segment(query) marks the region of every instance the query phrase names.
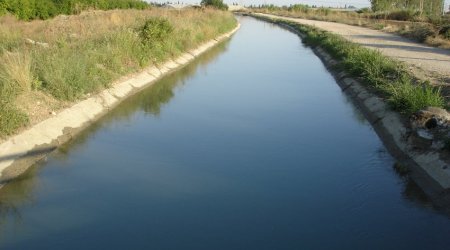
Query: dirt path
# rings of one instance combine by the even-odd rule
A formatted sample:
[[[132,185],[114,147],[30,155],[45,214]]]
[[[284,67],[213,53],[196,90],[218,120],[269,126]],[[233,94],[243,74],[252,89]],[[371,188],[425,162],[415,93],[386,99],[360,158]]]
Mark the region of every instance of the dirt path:
[[[312,26],[338,34],[351,41],[372,49],[378,50],[385,55],[404,62],[410,67],[411,72],[419,78],[430,81],[437,84],[444,84],[450,87],[450,50],[441,49],[427,46],[423,44],[417,43],[400,36],[383,32],[366,28],[337,23],[311,20],[283,17],[266,14],[258,14],[263,16],[275,18],[280,18]]]

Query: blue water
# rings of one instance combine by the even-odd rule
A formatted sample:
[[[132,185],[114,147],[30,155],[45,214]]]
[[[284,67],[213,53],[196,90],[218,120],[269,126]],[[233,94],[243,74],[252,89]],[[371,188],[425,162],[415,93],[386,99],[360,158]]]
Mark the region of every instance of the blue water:
[[[91,128],[35,166],[23,177],[0,190],[0,249],[328,249],[450,249],[450,219],[435,211],[414,183],[396,174],[392,167],[395,162],[365,119],[345,96],[320,61],[309,48],[304,47],[297,36],[276,26],[246,17],[239,17],[242,26],[232,39],[209,52],[193,63],[126,101]]]

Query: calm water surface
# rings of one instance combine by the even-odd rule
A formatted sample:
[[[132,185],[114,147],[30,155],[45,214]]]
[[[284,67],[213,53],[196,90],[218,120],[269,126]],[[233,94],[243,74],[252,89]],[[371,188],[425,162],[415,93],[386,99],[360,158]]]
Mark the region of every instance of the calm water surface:
[[[214,49],[189,66],[157,83],[124,103],[74,141],[60,149],[22,178],[0,190],[0,249],[7,249],[336,249],[450,249],[450,219],[434,211],[415,185],[396,174],[392,167],[394,161],[367,122],[345,97],[317,57],[294,34],[272,25],[244,17],[239,19],[243,27],[230,41]]]

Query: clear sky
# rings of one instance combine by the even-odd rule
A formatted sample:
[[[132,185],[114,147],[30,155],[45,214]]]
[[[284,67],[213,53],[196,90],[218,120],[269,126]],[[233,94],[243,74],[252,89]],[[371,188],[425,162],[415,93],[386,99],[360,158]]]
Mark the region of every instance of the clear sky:
[[[327,6],[340,7],[338,6],[352,5],[356,7],[366,7],[370,6],[369,0],[224,0],[225,3],[229,4],[235,2],[239,3],[240,5],[261,4],[268,4],[283,5],[298,4],[298,3],[311,5],[324,6],[329,7]],[[169,1],[169,2],[192,3],[198,3],[202,0],[149,0],[151,1],[163,3]],[[445,0],[447,10],[450,3],[450,0]]]

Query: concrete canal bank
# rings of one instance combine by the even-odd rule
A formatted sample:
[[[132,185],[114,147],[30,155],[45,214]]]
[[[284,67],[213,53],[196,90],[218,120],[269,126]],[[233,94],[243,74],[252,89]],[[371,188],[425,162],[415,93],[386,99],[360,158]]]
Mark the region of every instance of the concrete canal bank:
[[[66,142],[75,136],[81,131],[97,120],[125,99],[145,88],[150,86],[169,73],[186,65],[209,49],[221,42],[229,38],[240,28],[240,23],[236,28],[231,31],[216,38],[204,44],[193,50],[186,52],[179,57],[168,61],[160,65],[150,67],[119,82],[115,83],[112,87],[75,104],[71,107],[63,110],[54,116],[37,124],[29,129],[8,139],[0,145],[0,186],[24,173],[31,165],[44,157],[60,145]]]

